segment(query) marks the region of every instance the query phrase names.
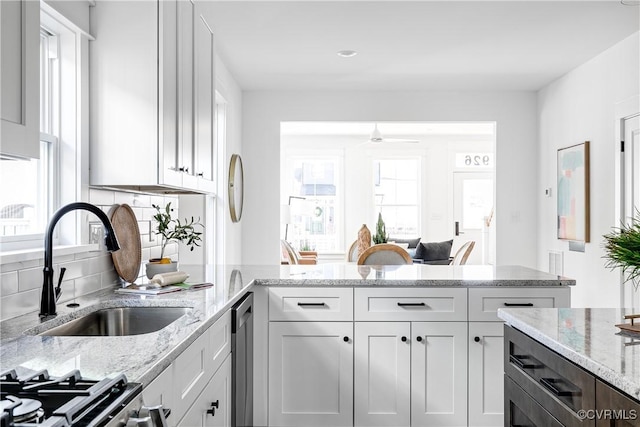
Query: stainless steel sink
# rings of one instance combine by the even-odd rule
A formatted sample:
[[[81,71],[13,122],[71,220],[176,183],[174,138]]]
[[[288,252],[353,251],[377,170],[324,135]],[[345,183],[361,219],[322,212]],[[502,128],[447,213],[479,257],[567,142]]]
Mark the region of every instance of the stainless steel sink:
[[[90,313],[82,317],[40,333],[39,335],[56,336],[124,336],[145,334],[160,330],[177,320],[184,315],[190,312],[191,308],[177,307],[121,307],[101,309]]]

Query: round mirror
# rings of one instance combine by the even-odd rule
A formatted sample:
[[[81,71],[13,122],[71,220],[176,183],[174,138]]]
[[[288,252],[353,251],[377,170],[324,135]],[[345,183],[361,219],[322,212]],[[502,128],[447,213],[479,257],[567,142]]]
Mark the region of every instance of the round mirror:
[[[242,216],[243,204],[243,167],[241,157],[237,154],[233,154],[231,157],[229,169],[228,186],[229,208],[232,222],[239,222]]]

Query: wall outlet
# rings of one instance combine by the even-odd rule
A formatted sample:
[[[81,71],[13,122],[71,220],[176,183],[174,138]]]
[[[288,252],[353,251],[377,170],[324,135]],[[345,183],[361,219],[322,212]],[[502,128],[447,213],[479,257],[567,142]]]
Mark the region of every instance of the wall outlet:
[[[101,247],[105,245],[104,240],[104,228],[100,222],[89,222],[89,244],[97,244]]]

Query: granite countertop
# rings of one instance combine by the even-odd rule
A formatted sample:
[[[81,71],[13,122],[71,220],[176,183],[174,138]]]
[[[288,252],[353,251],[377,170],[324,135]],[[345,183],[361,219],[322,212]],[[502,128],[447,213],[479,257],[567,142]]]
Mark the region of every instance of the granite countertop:
[[[528,308],[526,309],[498,309],[498,315],[507,324],[519,330],[600,378],[621,390],[637,400],[640,400],[640,336],[622,333],[614,324],[625,323],[624,315],[631,314],[631,310],[606,308]]]
[[[132,381],[148,384],[184,350],[252,287],[257,285],[288,286],[563,286],[576,284],[573,280],[522,267],[463,266],[458,267],[414,265],[402,266],[366,267],[343,263],[309,266],[191,266],[181,265],[181,269],[190,273],[189,283],[212,282],[215,287],[191,291],[184,291],[156,296],[124,295],[114,293],[114,289],[107,289],[75,299],[79,308],[70,308],[63,304],[58,304],[58,317],[41,324],[36,312],[0,322],[0,370],[14,369],[25,374],[33,370],[48,369],[52,377],[61,375],[78,368],[83,376],[90,379],[100,379],[122,371]],[[40,336],[36,334],[100,308],[146,306],[192,307],[191,312],[160,331],[141,335],[118,337],[86,337]]]

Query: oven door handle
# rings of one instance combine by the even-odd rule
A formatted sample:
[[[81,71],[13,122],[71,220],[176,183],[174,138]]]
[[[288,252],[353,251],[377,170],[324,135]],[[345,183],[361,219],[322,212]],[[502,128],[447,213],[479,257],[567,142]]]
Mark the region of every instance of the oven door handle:
[[[143,418],[148,417],[151,419],[153,427],[168,427],[168,423],[166,419],[170,412],[168,408],[166,411],[163,407],[162,405],[148,407],[143,405],[139,412],[139,416]],[[165,415],[165,411],[167,412]]]

